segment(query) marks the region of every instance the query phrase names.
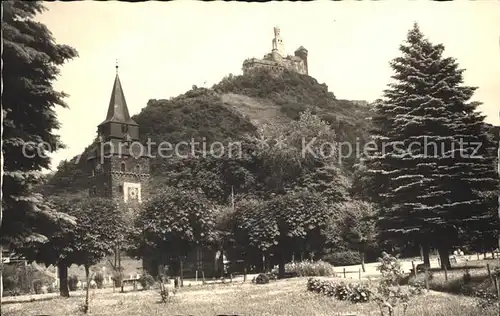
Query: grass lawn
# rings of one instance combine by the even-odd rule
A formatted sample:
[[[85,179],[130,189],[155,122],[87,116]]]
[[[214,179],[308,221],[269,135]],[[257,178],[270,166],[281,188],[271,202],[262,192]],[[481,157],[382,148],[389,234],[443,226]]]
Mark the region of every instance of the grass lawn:
[[[436,269],[431,269],[432,277],[429,281],[429,288],[432,290],[458,294],[463,294],[470,295],[477,290],[484,290],[492,293],[496,293],[495,287],[489,278],[486,265],[490,264],[490,270],[493,274],[495,267],[498,267],[498,259],[493,259],[489,260],[473,260],[453,266],[447,273],[447,279],[444,270]],[[468,271],[471,277],[470,281],[466,285],[464,282],[464,274]],[[416,281],[424,282],[424,274],[422,273],[417,275]],[[409,284],[413,284],[415,278],[412,274],[408,279]]]
[[[479,268],[479,267],[468,269],[470,276],[470,280],[467,282],[464,281],[464,275],[467,270],[463,267],[455,267],[455,268],[447,272],[447,279],[443,270],[432,270],[432,277],[429,281],[429,287],[431,290],[457,294],[472,295],[479,289],[496,295],[496,291],[494,283],[490,279],[488,275],[488,271],[485,267]],[[423,273],[417,275],[416,280],[423,284],[425,281]],[[415,276],[409,276],[408,281],[409,284],[414,284],[415,280]]]
[[[160,296],[157,290],[122,293],[101,293],[97,291],[91,291],[90,315],[130,315],[139,316],[172,315],[252,315],[298,315],[323,315],[327,316],[340,315],[380,315],[377,305],[373,303],[352,304],[306,291],[307,278],[294,278],[283,280],[275,281],[265,285],[257,285],[249,283],[238,283],[185,287],[179,292],[166,304],[159,303]],[[478,310],[471,298],[440,293],[432,292],[415,298],[410,304],[406,316],[453,316],[457,315],[468,316],[478,315],[487,316],[496,314]],[[59,298],[50,300],[25,303],[9,304],[4,306],[2,315],[30,316],[37,315],[80,315],[79,308],[85,297],[79,296],[67,299]]]

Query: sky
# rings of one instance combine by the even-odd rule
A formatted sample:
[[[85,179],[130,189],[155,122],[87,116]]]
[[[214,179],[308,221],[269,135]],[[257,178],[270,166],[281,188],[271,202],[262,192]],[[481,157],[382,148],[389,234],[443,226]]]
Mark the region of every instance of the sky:
[[[150,99],[168,99],[188,91],[193,85],[210,87],[229,74],[240,75],[243,60],[250,57],[261,57],[270,51],[274,25],[280,27],[286,52],[291,55],[301,44],[309,51],[309,74],[322,83],[326,83],[337,98],[372,101],[380,97],[393,73],[389,65],[390,60],[400,55],[399,48],[414,22],[418,22],[423,33],[435,44],[445,44],[444,56],[456,58],[461,67],[466,69],[464,76],[465,84],[478,87],[473,99],[484,103],[479,109],[487,116],[486,122],[500,125],[500,1],[464,1],[442,2],[420,1],[340,1],[246,3],[224,2],[199,2],[187,1],[130,3],[115,1],[46,2],[45,6],[48,10],[36,18],[50,29],[57,43],[70,45],[78,50],[79,57],[65,64],[58,79],[54,84],[55,89],[69,94],[67,101],[69,109],[58,109],[57,114],[62,125],[58,133],[67,147],[52,155],[52,169],[56,168],[60,161],[80,154],[95,138],[97,125],[105,119],[115,74],[115,64],[118,59],[120,78],[131,115],[139,113]]]

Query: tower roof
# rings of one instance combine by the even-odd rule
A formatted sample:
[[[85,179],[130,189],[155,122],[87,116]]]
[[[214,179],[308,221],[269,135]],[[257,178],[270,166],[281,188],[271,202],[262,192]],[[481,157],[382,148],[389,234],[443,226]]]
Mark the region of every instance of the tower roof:
[[[135,121],[131,119],[126,102],[124,94],[118,73],[118,66],[116,66],[117,71],[113,87],[106,118],[100,125],[109,122],[114,122],[127,124],[134,125],[138,125]]]
[[[295,52],[302,51],[306,51],[307,53],[307,49],[302,46],[301,45],[298,49],[297,48]]]

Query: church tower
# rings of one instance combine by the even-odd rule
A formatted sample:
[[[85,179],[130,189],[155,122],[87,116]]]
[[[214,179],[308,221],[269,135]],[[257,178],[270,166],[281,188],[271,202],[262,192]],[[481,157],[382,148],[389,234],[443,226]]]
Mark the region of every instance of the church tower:
[[[89,183],[89,195],[110,198],[119,202],[123,202],[131,206],[144,200],[147,196],[147,182],[149,178],[149,154],[147,148],[139,142],[139,125],[130,117],[124,94],[118,73],[118,65],[116,65],[116,75],[106,117],[102,123],[98,125],[97,132],[98,136],[94,144],[94,148],[88,157]]]

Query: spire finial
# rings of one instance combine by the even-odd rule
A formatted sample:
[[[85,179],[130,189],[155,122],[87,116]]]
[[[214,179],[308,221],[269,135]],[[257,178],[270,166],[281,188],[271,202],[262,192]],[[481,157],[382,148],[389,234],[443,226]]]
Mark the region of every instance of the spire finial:
[[[116,70],[116,74],[118,74],[118,70],[119,66],[118,63],[118,59],[116,59],[116,65],[115,66]]]

